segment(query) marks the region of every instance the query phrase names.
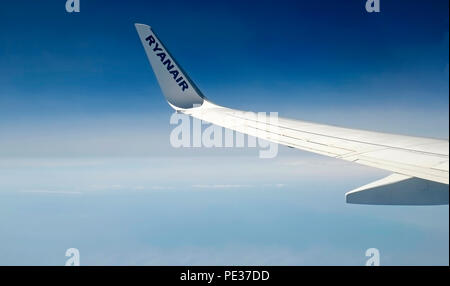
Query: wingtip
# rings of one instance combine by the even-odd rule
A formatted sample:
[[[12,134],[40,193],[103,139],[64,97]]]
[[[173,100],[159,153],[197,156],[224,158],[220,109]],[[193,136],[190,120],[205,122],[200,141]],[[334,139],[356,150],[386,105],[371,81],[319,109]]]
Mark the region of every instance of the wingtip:
[[[138,23],[134,23],[134,24],[136,28],[141,27],[147,27],[151,29],[151,26],[144,24]]]

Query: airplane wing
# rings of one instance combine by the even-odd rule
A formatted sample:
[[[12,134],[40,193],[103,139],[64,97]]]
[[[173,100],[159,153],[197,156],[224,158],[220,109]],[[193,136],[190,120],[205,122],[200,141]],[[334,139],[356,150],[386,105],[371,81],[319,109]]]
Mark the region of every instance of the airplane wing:
[[[158,82],[167,101],[177,112],[183,113],[207,122],[272,142],[295,148],[394,172],[389,176],[346,193],[347,203],[386,205],[430,205],[449,204],[449,141],[445,140],[391,134],[346,128],[309,122],[276,117],[276,121],[256,113],[227,108],[215,104],[206,98],[195,85],[149,26],[141,24],[135,24],[138,33]]]

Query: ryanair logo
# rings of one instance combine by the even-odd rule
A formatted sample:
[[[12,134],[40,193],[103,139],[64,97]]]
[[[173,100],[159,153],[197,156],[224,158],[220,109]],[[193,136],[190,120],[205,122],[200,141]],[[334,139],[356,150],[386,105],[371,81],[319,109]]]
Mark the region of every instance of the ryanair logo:
[[[151,48],[153,44],[153,49],[152,49],[160,59],[162,63],[167,69],[177,84],[181,87],[182,91],[188,89],[188,85],[181,74],[181,72],[175,68],[175,65],[168,55],[161,47],[161,46],[155,39],[151,34],[150,36],[149,36],[145,39]]]

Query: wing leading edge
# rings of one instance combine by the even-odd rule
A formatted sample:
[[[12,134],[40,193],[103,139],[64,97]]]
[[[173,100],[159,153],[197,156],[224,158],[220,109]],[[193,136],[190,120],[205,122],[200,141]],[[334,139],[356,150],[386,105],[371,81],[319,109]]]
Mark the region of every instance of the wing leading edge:
[[[227,108],[214,104],[203,95],[161,42],[149,26],[141,24],[136,24],[136,28],[149,60],[162,91],[170,106],[179,112],[186,114],[210,123],[273,142],[291,147],[390,171],[395,174],[383,179],[357,189],[346,194],[347,203],[380,204],[409,205],[425,205],[448,204],[449,164],[449,141],[445,140],[391,134],[353,129],[282,118],[277,118],[276,122],[260,117],[255,113]]]

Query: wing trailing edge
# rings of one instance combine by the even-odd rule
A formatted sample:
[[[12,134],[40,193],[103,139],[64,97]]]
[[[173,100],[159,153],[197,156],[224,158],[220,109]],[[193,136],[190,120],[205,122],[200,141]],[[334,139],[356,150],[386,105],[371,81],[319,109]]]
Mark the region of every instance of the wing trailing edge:
[[[349,192],[345,194],[347,203],[354,204],[385,205],[444,205],[449,203],[449,186],[445,184],[395,173],[384,178],[368,184]]]

